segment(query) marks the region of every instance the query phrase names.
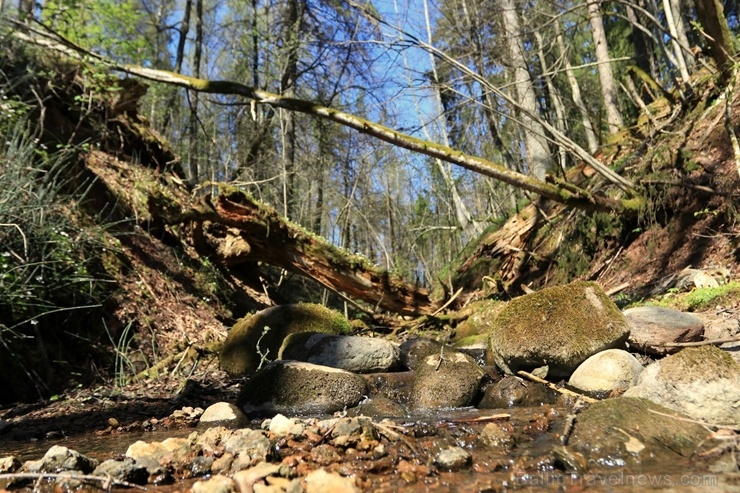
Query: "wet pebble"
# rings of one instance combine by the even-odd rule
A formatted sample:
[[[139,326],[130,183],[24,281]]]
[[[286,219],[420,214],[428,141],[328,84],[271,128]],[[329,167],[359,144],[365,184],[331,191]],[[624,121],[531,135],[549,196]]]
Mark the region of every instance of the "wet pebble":
[[[95,476],[105,476],[110,477],[119,481],[142,485],[147,483],[149,475],[146,468],[136,463],[134,459],[130,457],[121,457],[116,459],[109,459],[99,464],[91,474]]]
[[[351,477],[344,477],[338,474],[328,472],[322,469],[318,469],[308,474],[305,479],[306,493],[360,493],[361,490],[357,487],[355,480]]]
[[[452,471],[459,470],[470,465],[472,461],[472,457],[470,453],[461,447],[453,446],[441,450],[435,455],[434,464],[438,467],[445,470]]]

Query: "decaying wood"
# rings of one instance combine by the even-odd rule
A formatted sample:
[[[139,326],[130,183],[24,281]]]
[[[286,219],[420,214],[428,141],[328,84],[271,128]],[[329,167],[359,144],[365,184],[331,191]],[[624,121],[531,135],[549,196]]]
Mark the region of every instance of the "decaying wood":
[[[235,188],[223,186],[216,200],[205,199],[199,206],[177,213],[178,206],[167,202],[163,197],[151,197],[149,202],[154,214],[169,223],[191,222],[196,224],[195,242],[197,246],[216,257],[227,266],[235,266],[249,262],[262,262],[310,277],[330,289],[369,303],[380,309],[404,315],[421,315],[433,313],[439,306],[431,301],[428,291],[405,282],[398,276],[374,265],[364,257],[346,252],[332,245],[325,240],[286,220],[272,208],[262,204]]]

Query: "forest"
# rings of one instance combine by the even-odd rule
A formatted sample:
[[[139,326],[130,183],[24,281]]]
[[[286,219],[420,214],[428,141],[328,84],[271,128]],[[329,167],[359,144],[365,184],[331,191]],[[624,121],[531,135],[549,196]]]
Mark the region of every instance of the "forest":
[[[501,1],[494,6],[477,0],[356,1],[352,0],[117,0],[19,0],[17,4],[3,0],[0,129],[5,145],[0,155],[0,339],[6,354],[34,354],[41,367],[20,366],[5,374],[32,382],[10,400],[50,394],[42,373],[53,374],[56,333],[59,324],[84,325],[81,320],[96,320],[94,349],[113,343],[117,352],[146,344],[129,340],[136,331],[155,340],[157,331],[198,322],[149,319],[142,301],[131,301],[133,283],[157,301],[172,287],[158,285],[120,257],[147,249],[132,237],[142,231],[175,250],[173,264],[162,261],[160,276],[192,275],[214,305],[212,325],[227,324],[248,311],[296,294],[378,317],[431,315],[481,297],[510,297],[552,283],[563,283],[578,278],[599,279],[622,260],[617,257],[646,232],[670,226],[675,217],[690,217],[727,241],[724,247],[737,255],[734,207],[740,160],[733,113],[739,4],[732,0]],[[724,141],[721,168],[691,145],[690,130],[704,123],[715,107],[705,133]],[[644,284],[704,259],[695,251],[641,279]],[[113,168],[139,165],[152,176],[132,169],[103,195],[95,188]],[[264,231],[285,231],[281,240],[257,241]],[[320,283],[295,290],[296,273]],[[84,164],[85,172],[68,174],[68,163]],[[628,279],[624,273],[609,280],[614,288]],[[138,193],[148,195],[148,202],[137,209]],[[140,349],[151,360],[152,348]]]

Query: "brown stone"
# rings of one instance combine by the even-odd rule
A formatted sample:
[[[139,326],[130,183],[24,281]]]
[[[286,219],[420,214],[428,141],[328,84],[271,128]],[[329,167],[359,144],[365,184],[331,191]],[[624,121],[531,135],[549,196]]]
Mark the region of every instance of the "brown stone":
[[[631,326],[631,331],[627,342],[633,350],[656,355],[664,355],[676,353],[681,347],[662,346],[666,343],[691,342],[701,340],[704,328],[703,322],[698,317],[670,308],[649,306],[626,309],[624,313]]]

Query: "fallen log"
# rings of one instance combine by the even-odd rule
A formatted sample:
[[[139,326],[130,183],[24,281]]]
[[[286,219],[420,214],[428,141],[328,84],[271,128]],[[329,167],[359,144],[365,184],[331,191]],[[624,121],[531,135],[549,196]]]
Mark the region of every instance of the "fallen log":
[[[170,224],[193,223],[195,227],[194,242],[201,252],[215,257],[226,266],[235,266],[249,262],[262,262],[310,277],[323,285],[352,299],[365,301],[378,309],[405,315],[423,315],[433,313],[440,305],[432,301],[427,290],[407,283],[397,275],[374,265],[365,257],[347,252],[331,244],[324,239],[287,220],[272,208],[260,203],[247,194],[231,186],[219,185],[219,192],[215,199],[205,198],[197,206],[185,211],[161,195],[151,196],[149,202],[151,214]]]

